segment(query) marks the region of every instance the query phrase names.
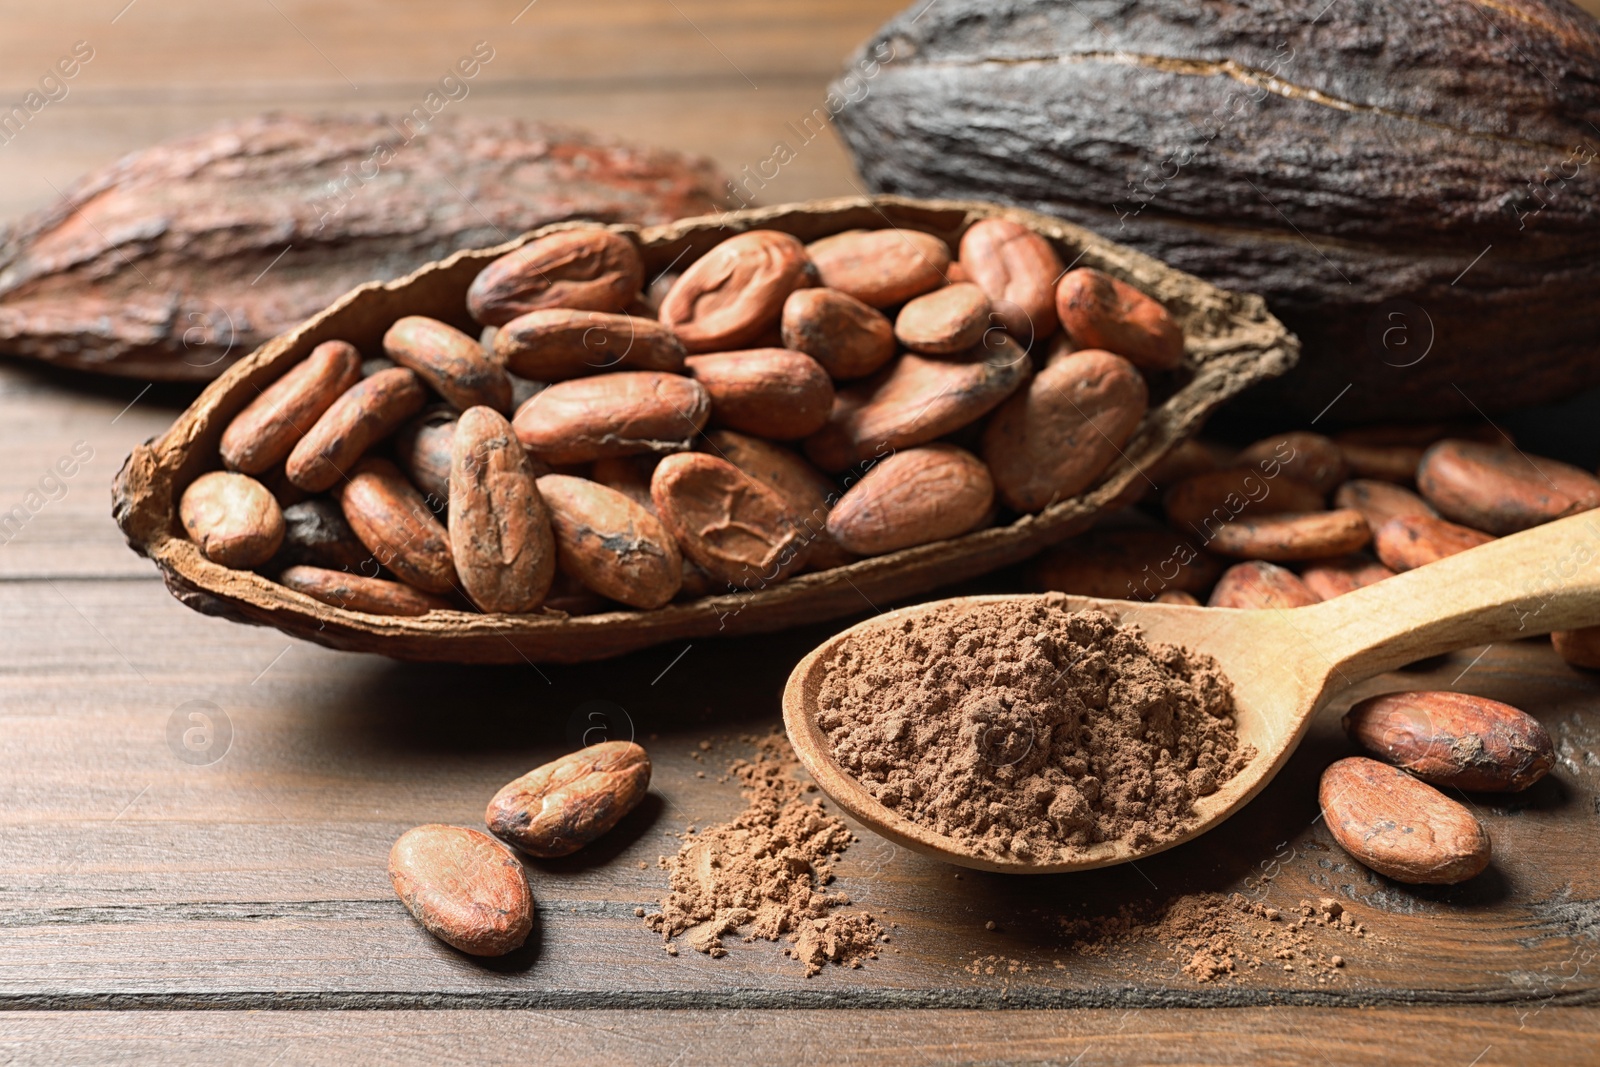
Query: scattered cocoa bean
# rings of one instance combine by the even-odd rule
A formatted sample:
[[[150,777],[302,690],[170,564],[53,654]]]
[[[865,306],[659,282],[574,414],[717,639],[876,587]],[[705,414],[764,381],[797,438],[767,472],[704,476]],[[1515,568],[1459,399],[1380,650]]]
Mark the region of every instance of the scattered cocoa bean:
[[[424,406],[428,394],[415,372],[398,367],[381,371],[355,384],[330,406],[292,449],[285,466],[288,480],[309,492],[322,492],[335,486],[371,446],[389,435]]]
[[[1237,558],[1282,561],[1318,559],[1354,552],[1370,542],[1372,533],[1360,511],[1352,509],[1340,509],[1330,511],[1244,516],[1222,525],[1208,542],[1207,547],[1220,554]]]
[[[1300,576],[1305,585],[1322,600],[1328,600],[1393,576],[1395,572],[1377,561],[1361,556],[1347,556],[1341,558],[1312,561],[1302,569]]]
[[[434,610],[457,610],[448,600],[422,592],[402,583],[317,566],[297,565],[286,569],[277,577],[280,584],[337,608],[370,614],[397,616],[420,616]]]
[[[682,372],[686,349],[669,327],[653,319],[629,315],[565,309],[535,310],[509,321],[495,334],[494,355],[511,373],[546,383],[620,370]]]
[[[597,459],[643,453],[680,451],[691,447],[710,415],[710,397],[699,383],[677,374],[631,370],[558,382],[533,397],[517,411],[513,424],[521,443],[538,458],[555,465],[590,462]]]
[[[912,351],[932,355],[949,355],[965,351],[978,343],[990,325],[991,304],[982,289],[972,283],[960,283],[943,287],[912,299],[903,306],[895,321],[894,334],[901,344]]]
[[[1173,485],[1163,494],[1163,506],[1168,521],[1177,528],[1209,540],[1224,525],[1245,514],[1250,516],[1315,511],[1323,508],[1323,496],[1313,488],[1280,473],[1274,478],[1258,468],[1240,466],[1196,474]]]
[[[995,490],[989,469],[971,453],[949,444],[934,444],[900,451],[877,463],[841,497],[828,517],[827,530],[844,549],[865,556],[878,555],[962,535],[981,525],[991,513]]]
[[[785,302],[781,320],[782,346],[811,355],[836,381],[869,376],[884,366],[895,353],[893,324],[881,312],[847,294],[821,287],[795,290]]]
[[[1379,529],[1392,518],[1417,515],[1435,518],[1439,515],[1428,503],[1411,491],[1385,481],[1361,478],[1347,481],[1335,491],[1334,506],[1341,508],[1353,508],[1361,512],[1374,532]]]
[[[489,801],[484,820],[493,835],[537,858],[556,858],[572,854],[615,827],[647,794],[652,765],[644,748],[630,741],[606,741],[582,749],[534,769],[507,784]]]
[[[583,478],[554,474],[538,478],[538,489],[549,510],[560,570],[597,594],[630,607],[649,610],[664,605],[677,593],[682,580],[681,551],[657,515],[619,492]]]
[[[537,489],[535,470],[506,418],[488,407],[473,407],[462,414],[454,437],[449,482],[448,532],[453,559],[464,593],[485,612],[523,613],[536,609],[547,593],[555,571],[555,549],[549,514]]]
[[[1479,874],[1491,859],[1490,837],[1467,808],[1401,770],[1364,757],[1350,757],[1335,762],[1322,773],[1318,798],[1328,829],[1342,848],[1363,865],[1400,882],[1426,884],[1456,884]]]
[[[738,431],[777,440],[796,440],[818,431],[828,420],[834,398],[832,381],[819,363],[806,354],[782,348],[765,348],[692,356],[686,361],[687,374],[704,387],[710,398],[712,423]]]
[[[810,544],[795,514],[780,493],[719,457],[696,453],[681,453],[664,458],[653,473],[652,494],[658,514],[683,551],[715,581],[739,589],[758,588],[787,576],[804,565]]]
[[[1494,540],[1491,535],[1441,519],[1416,515],[1402,515],[1391,519],[1376,531],[1374,537],[1374,552],[1385,565],[1398,574]]]
[[[1092,268],[1079,268],[1062,275],[1055,292],[1057,315],[1070,340],[1080,348],[1104,349],[1125,357],[1136,366],[1150,370],[1170,370],[1181,364],[1185,348],[1182,331],[1161,304],[1129,284]]]
[[[1449,439],[1434,444],[1424,455],[1417,472],[1417,484],[1422,494],[1444,517],[1491,534],[1504,535],[1600,506],[1600,480],[1577,467],[1542,457],[1531,457],[1512,447]]]
[[[1360,701],[1343,717],[1343,726],[1350,738],[1377,757],[1435,785],[1475,791],[1521,791],[1545,776],[1555,760],[1551,737],[1537,719],[1512,706],[1482,697],[1447,691],[1414,691],[1385,694]]]
[[[478,274],[467,293],[467,305],[475,320],[490,325],[503,325],[531,311],[553,308],[619,313],[642,289],[645,269],[636,246],[626,236],[601,229],[579,229],[549,234],[495,260]]]
[[[1315,489],[1325,497],[1347,479],[1347,466],[1344,454],[1338,445],[1328,437],[1314,433],[1297,431],[1259,440],[1242,450],[1235,460],[1239,466],[1256,466],[1276,460],[1283,474]]]
[[[1049,241],[1021,224],[1008,219],[983,219],[967,229],[960,241],[958,261],[950,269],[959,268],[989,296],[996,319],[1026,347],[1054,333],[1059,323],[1055,302],[1055,287],[1065,268]],[[949,279],[953,285],[959,280],[952,274]]]
[[[185,489],[179,503],[179,516],[188,536],[209,560],[227,567],[249,569],[268,562],[279,549],[285,534],[284,518],[279,503],[263,484],[247,475],[225,471],[213,471],[201,475]]]
[[[815,271],[800,240],[788,234],[769,230],[756,230],[736,235],[715,246],[683,272],[661,303],[660,319],[671,327],[689,352],[732,350],[753,343],[762,333],[778,323],[785,300],[795,290],[815,283]]]
[[[347,523],[378,562],[408,584],[427,592],[443,594],[455,590],[458,581],[448,534],[418,490],[404,476],[391,461],[369,456],[355,467],[340,491],[340,504]]]
[[[822,285],[845,293],[879,309],[897,305],[945,284],[951,261],[950,248],[940,239],[928,233],[902,229],[848,231],[819,239],[804,249],[817,270]]]
[[[1295,608],[1317,603],[1321,600],[1291,571],[1270,562],[1251,560],[1232,566],[1222,574],[1208,601],[1210,607],[1265,609]]]
[[[448,402],[459,410],[477,406],[486,406],[503,413],[511,412],[512,388],[504,369],[487,359],[477,341],[448,324],[423,316],[404,316],[390,326],[383,339],[384,352],[398,365],[409,368]]]
[[[355,347],[344,341],[327,341],[315,347],[308,357],[266,388],[231,421],[221,437],[219,449],[226,466],[247,474],[259,474],[286,459],[295,445],[339,397],[361,380],[361,357]]]
[[[432,823],[409,830],[394,843],[389,856],[389,876],[402,903],[429,933],[465,953],[478,956],[502,956],[522,946],[532,930],[534,901],[525,871],[517,857],[504,845],[478,830]]]

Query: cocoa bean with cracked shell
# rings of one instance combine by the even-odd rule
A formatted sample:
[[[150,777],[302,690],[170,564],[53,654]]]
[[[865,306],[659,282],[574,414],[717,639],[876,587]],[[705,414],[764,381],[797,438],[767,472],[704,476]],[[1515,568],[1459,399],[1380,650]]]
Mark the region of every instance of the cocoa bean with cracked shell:
[[[531,770],[500,789],[488,804],[484,819],[493,835],[536,858],[556,858],[572,854],[614,828],[647,794],[652,765],[645,749],[632,741],[607,741],[592,745]]]
[[[537,608],[548,592],[555,570],[555,546],[549,515],[536,484],[537,473],[505,417],[489,408],[475,406],[461,415],[454,437],[449,482],[448,530],[453,560],[464,592],[478,607],[488,612],[526,613]]]
[[[1049,549],[1031,565],[1033,584],[1045,590],[1098,598],[1140,600],[1159,599],[1160,593],[1171,590],[1203,595],[1218,581],[1225,563],[1171,531],[1157,527],[1108,527],[1089,531]]]
[[[702,385],[681,375],[644,371],[624,371],[558,382],[533,397],[518,410],[512,423],[522,444],[538,458],[552,465],[584,463],[598,459],[653,452],[658,453],[688,450],[705,425],[710,413],[710,397]]]
[[[1512,447],[1446,438],[1427,449],[1417,471],[1417,484],[1422,496],[1446,518],[1495,535],[1505,535],[1600,506],[1600,479],[1574,466],[1543,457],[1530,456]]]
[[[494,354],[510,373],[547,383],[622,370],[682,372],[686,349],[669,327],[656,320],[632,315],[557,308],[533,311],[507,322],[495,335]]]
[[[1405,488],[1382,480],[1359,478],[1346,481],[1334,493],[1333,505],[1340,508],[1353,508],[1362,512],[1371,528],[1376,531],[1393,518],[1409,515],[1437,518],[1438,514],[1433,507],[1416,494]]]
[[[179,516],[186,533],[205,556],[213,562],[236,569],[249,569],[268,562],[278,550],[284,538],[284,520],[278,500],[259,481],[244,474],[226,471],[213,471],[201,475],[184,490],[179,505]]]
[[[1363,547],[1371,541],[1372,533],[1361,513],[1353,508],[1327,511],[1246,516],[1235,519],[1218,528],[1206,545],[1212,551],[1237,558],[1282,561],[1318,559],[1347,554]]]
[[[421,616],[435,610],[458,610],[457,606],[444,598],[423,592],[403,583],[325,567],[301,564],[286,568],[277,578],[280,584],[336,608],[376,615]]]
[[[287,458],[297,443],[338,398],[362,378],[361,354],[346,341],[323,341],[302,361],[264,389],[230,421],[221,438],[219,450],[226,466],[247,474],[261,474]]]
[[[990,326],[991,303],[983,290],[974,284],[968,282],[948,285],[912,299],[903,306],[895,319],[894,330],[896,339],[909,350],[928,355],[950,355],[965,351],[978,343]]]
[[[996,490],[989,470],[975,455],[949,444],[934,444],[900,451],[880,461],[844,493],[829,515],[827,530],[844,549],[867,557],[963,535],[982,525],[991,514]]]
[[[1543,778],[1555,761],[1551,737],[1539,721],[1516,707],[1483,697],[1450,691],[1411,691],[1379,695],[1358,702],[1343,716],[1342,725],[1351,739],[1377,757],[1435,785],[1475,791],[1521,791]]]
[[[804,247],[823,286],[848,294],[869,305],[880,309],[896,305],[944,285],[952,259],[948,245],[941,238],[920,231],[894,228],[875,230],[851,230],[821,238]]]
[[[391,461],[370,456],[358,464],[340,491],[340,504],[347,523],[380,564],[408,584],[426,592],[444,594],[455,591],[458,581],[448,533],[422,495]]]
[[[715,581],[737,589],[759,588],[789,576],[803,567],[811,545],[788,502],[776,490],[719,457],[700,453],[681,453],[664,458],[653,473],[652,493],[657,513],[684,553]]]
[[[1121,450],[1136,431],[1149,405],[1145,380],[1129,361],[1108,352],[1088,349],[1051,362],[998,408],[983,432],[981,454],[991,470],[1001,499],[1016,511],[1035,512],[1080,493],[1095,483],[1121,454]]]
[[[1327,600],[1394,576],[1395,572],[1377,561],[1358,554],[1336,558],[1313,560],[1301,569],[1300,577],[1305,586],[1323,600]]]
[[[795,290],[785,301],[780,324],[782,346],[809,354],[836,380],[861,378],[878,371],[895,355],[896,347],[893,325],[883,313],[849,295],[832,289],[818,287]]]
[[[1047,239],[1011,219],[993,218],[980,220],[968,228],[960,240],[957,266],[989,296],[995,318],[1026,346],[1053,335],[1059,325],[1054,288],[1064,269],[1059,257]]]
[[[640,291],[644,283],[644,266],[636,245],[624,235],[601,229],[578,229],[548,234],[504,255],[481,270],[467,291],[468,309],[478,322],[499,327],[522,315],[541,309],[560,308],[602,312],[621,312]]]
[[[430,387],[459,411],[475,406],[486,406],[503,413],[511,412],[512,386],[504,368],[486,358],[479,343],[458,329],[436,319],[418,315],[407,315],[395,321],[384,334],[383,343],[385,353],[400,366],[411,368]]]
[[[1258,465],[1275,461],[1280,464],[1282,473],[1314,488],[1325,497],[1347,478],[1347,465],[1343,451],[1333,440],[1320,434],[1303,431],[1296,431],[1261,439],[1241,450],[1235,461],[1238,465]]]
[[[1056,287],[1056,309],[1060,321],[1070,340],[1080,348],[1108,349],[1145,370],[1171,370],[1181,364],[1184,352],[1184,333],[1161,303],[1130,284],[1090,267],[1073,269],[1061,277]]]
[[[738,234],[719,243],[685,269],[660,303],[660,319],[674,331],[689,352],[729,350],[749,344],[778,324],[785,299],[795,290],[815,283],[816,273],[801,242],[791,235],[773,230],[756,230]]]
[[[425,405],[428,394],[417,374],[406,368],[397,367],[379,372],[355,384],[328,408],[293,448],[285,464],[288,481],[310,492],[322,492],[337,485],[370,447],[391,434]]]
[[[819,363],[804,353],[781,348],[764,348],[690,356],[685,365],[688,375],[705,387],[711,402],[710,419],[714,424],[749,434],[779,440],[795,440],[816,432],[828,421],[834,398],[833,383]]]
[[[1300,607],[1320,602],[1320,598],[1307,587],[1297,575],[1283,567],[1267,561],[1252,560],[1236,564],[1225,571],[1210,594],[1208,607],[1260,609],[1276,609]]]
[[[478,956],[502,956],[522,946],[532,930],[534,902],[523,865],[505,845],[478,830],[430,823],[409,830],[393,843],[387,865],[395,893],[427,932],[466,953]]]
[[[1383,563],[1398,574],[1494,540],[1494,536],[1439,518],[1417,515],[1402,515],[1392,519],[1374,533],[1374,552]]]
[[[747,474],[767,484],[784,497],[811,545],[807,562],[808,569],[821,570],[851,562],[858,557],[840,547],[827,530],[827,517],[841,492],[832,479],[813,466],[800,454],[784,445],[728,430],[717,430],[706,435],[709,449]]]
[[[581,477],[553,474],[538,478],[538,489],[550,513],[559,569],[584,587],[608,599],[638,609],[653,609],[668,603],[678,591],[682,580],[681,551],[663,522],[644,507],[615,490]]]
[[[1328,829],[1343,850],[1367,867],[1402,882],[1418,884],[1456,884],[1479,874],[1491,860],[1491,843],[1486,831],[1467,808],[1402,770],[1363,756],[1338,760],[1323,771],[1319,788],[1319,803]]]

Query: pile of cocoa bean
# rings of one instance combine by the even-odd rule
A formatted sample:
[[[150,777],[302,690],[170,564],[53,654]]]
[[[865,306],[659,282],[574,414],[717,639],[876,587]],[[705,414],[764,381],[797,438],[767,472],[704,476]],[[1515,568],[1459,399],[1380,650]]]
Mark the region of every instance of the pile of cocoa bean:
[[[1146,294],[1093,268],[1066,269],[1049,241],[1018,223],[996,217],[972,224],[953,251],[939,236],[907,229],[851,230],[808,243],[774,229],[732,234],[682,269],[647,281],[639,249],[626,234],[586,227],[546,235],[490,263],[470,286],[464,310],[484,328],[478,339],[436,318],[404,316],[387,328],[381,357],[368,358],[346,341],[325,341],[236,415],[220,439],[222,466],[191,483],[179,506],[184,529],[210,560],[235,568],[259,569],[291,588],[338,607],[377,614],[418,615],[437,609],[583,614],[763,588],[794,575],[962,535],[1080,494],[1104,474],[1147,413],[1150,377],[1168,375],[1184,361],[1184,335],[1166,308]]]

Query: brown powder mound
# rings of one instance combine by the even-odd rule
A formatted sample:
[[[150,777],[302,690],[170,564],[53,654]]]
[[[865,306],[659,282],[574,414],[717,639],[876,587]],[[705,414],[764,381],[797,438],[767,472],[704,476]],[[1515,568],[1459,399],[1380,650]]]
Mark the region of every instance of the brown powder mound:
[[[1234,776],[1255,754],[1235,737],[1232,688],[1211,657],[1181,648],[1151,643],[1102,612],[1069,612],[1061,599],[1048,598],[1024,608],[983,605],[918,616],[846,646],[831,664],[820,690],[818,720],[840,765],[886,806],[985,855],[1047,862],[1069,859],[1085,847],[1110,840],[1140,847],[1170,840],[1189,823],[1194,802]]]
[[[829,962],[859,967],[863,958],[875,958],[884,930],[868,913],[844,914],[835,910],[850,904],[848,897],[823,890],[833,879],[833,862],[854,840],[845,824],[827,811],[820,799],[806,799],[816,786],[795,779],[798,763],[785,737],[776,733],[760,741],[753,759],[736,761],[729,770],[740,782],[748,806],[731,822],[687,832],[678,854],[662,864],[670,873],[670,894],[646,921],[668,944],[681,935],[692,947],[717,959],[727,954],[721,938],[742,932],[744,942],[785,938],[794,946],[784,951],[804,963],[808,978]]]

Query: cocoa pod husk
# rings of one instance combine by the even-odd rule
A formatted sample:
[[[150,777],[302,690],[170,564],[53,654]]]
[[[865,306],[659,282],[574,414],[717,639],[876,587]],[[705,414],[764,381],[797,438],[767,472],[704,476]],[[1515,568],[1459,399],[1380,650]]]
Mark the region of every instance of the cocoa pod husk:
[[[218,449],[226,466],[247,474],[261,474],[286,459],[295,445],[335,401],[362,378],[362,359],[355,347],[344,341],[329,341],[318,345],[306,359],[264,390],[229,423],[222,436]]]
[[[538,478],[537,486],[549,512],[557,550],[557,564],[561,572],[602,597],[630,607],[646,610],[663,606],[677,594],[682,580],[681,552],[658,516],[621,493],[581,477],[553,474]]]
[[[1402,770],[1362,756],[1340,759],[1324,770],[1319,787],[1319,802],[1327,827],[1340,846],[1362,864],[1397,881],[1416,884],[1456,884],[1479,874],[1491,860],[1490,836],[1467,808]]]
[[[0,351],[94,372],[154,380],[210,380],[256,347],[320,311],[336,296],[373,280],[390,281],[461,249],[486,247],[547,223],[580,217],[605,222],[658,223],[719,209],[723,178],[709,162],[516,119],[436,118],[404,141],[414,124],[378,116],[314,118],[272,115],[225,123],[139,151],[82,178],[53,203],[0,233]],[[377,145],[389,148],[378,181],[364,184]],[[206,210],[173,210],[173,188]]]
[[[797,290],[785,301],[780,324],[782,346],[811,355],[836,381],[860,378],[878,371],[895,355],[896,345],[892,323],[879,311],[849,295],[830,289],[817,287]]]
[[[389,460],[369,456],[357,464],[341,487],[339,497],[345,519],[360,540],[371,551],[376,562],[408,584],[425,592],[447,594],[459,586],[448,533],[421,494]]]
[[[522,946],[532,930],[534,902],[523,865],[505,845],[478,830],[431,823],[408,830],[392,845],[387,868],[397,896],[428,933],[472,956],[502,956]]]
[[[319,566],[295,565],[287,568],[277,577],[280,584],[334,607],[371,614],[410,617],[425,615],[434,610],[457,610],[455,605],[446,599],[423,592],[402,583]]]
[[[763,588],[801,569],[811,545],[787,501],[775,490],[719,457],[698,453],[680,453],[663,458],[652,478],[652,495],[659,516],[686,555],[715,581],[736,589]]]
[[[1348,736],[1375,756],[1434,785],[1474,791],[1523,791],[1543,777],[1554,763],[1554,748],[1549,734],[1538,720],[1513,706],[1482,697],[1449,691],[1411,691],[1386,694],[1365,699],[1352,706],[1341,722]]]
[[[646,795],[651,775],[651,762],[643,747],[630,741],[606,741],[582,749],[534,769],[505,785],[488,803],[484,822],[496,837],[537,858],[557,858],[572,854],[615,827]]]
[[[711,422],[729,429],[776,440],[797,440],[818,431],[828,421],[834,398],[833,383],[819,363],[806,354],[782,348],[763,348],[690,356],[685,365],[686,373],[705,388],[711,403]]]
[[[1432,445],[1424,455],[1416,474],[1419,492],[1447,519],[1496,535],[1505,535],[1600,506],[1600,479],[1576,467],[1552,459],[1530,456],[1511,446],[1448,439]]]
[[[267,488],[254,478],[235,472],[213,471],[202,475],[186,488],[179,502],[179,516],[186,533],[208,559],[224,566],[247,569],[267,563],[278,550],[284,538],[285,524],[279,503]]]
[[[877,555],[964,534],[984,523],[990,517],[996,491],[989,470],[976,456],[951,444],[934,444],[897,452],[877,463],[843,494],[829,515],[827,529],[837,543],[849,551],[865,556]]]
[[[498,327],[532,311],[557,308],[601,312],[621,312],[638,295],[644,283],[644,266],[636,245],[625,236],[605,230],[583,229],[554,233],[534,241],[495,260],[477,275],[467,293],[468,310],[479,323]]]
[[[488,407],[475,407],[463,412],[454,435],[449,480],[448,530],[452,556],[462,589],[475,605],[487,612],[523,613],[536,609],[547,594],[555,572],[555,548],[549,513],[536,486],[536,471],[506,418]]]

